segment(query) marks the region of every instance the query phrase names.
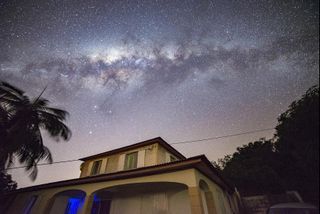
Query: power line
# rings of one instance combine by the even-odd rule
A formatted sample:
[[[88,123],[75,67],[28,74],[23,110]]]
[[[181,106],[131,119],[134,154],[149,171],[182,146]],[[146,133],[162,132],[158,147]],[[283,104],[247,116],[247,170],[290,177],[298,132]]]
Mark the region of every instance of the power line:
[[[251,130],[253,131],[241,132],[239,133],[226,135],[213,137],[200,139],[191,140],[187,141],[183,141],[172,143],[170,143],[170,145],[185,144],[207,141],[220,139],[232,137],[244,135],[256,133],[261,132],[274,130],[274,128],[265,128],[267,129]],[[71,160],[57,161],[50,163],[42,163],[36,165],[38,166],[43,166],[56,164],[72,162],[80,161],[81,160],[75,159]],[[26,166],[19,166],[15,167],[10,167],[4,170],[10,170],[15,169],[26,168]]]
[[[50,163],[43,163],[37,164],[37,166],[41,166],[50,165],[63,163],[72,162],[81,161],[77,159],[73,160],[71,160],[57,161]],[[16,169],[25,168],[28,166],[20,166],[16,167],[10,167],[4,170],[9,170]]]
[[[274,128],[267,128],[265,129],[254,130],[252,131],[244,132],[233,134],[221,136],[212,137],[208,138],[193,140],[187,141],[183,141],[179,142],[171,143],[171,145],[181,144],[192,143],[206,141],[214,140],[219,139],[231,137],[243,135],[256,133],[261,132],[274,130]]]

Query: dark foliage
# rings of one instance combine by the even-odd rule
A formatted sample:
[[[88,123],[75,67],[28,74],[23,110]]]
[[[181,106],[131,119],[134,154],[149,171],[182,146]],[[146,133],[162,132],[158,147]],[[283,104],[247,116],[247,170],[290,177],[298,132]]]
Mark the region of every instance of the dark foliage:
[[[298,190],[305,200],[314,203],[318,203],[319,199],[319,86],[314,86],[307,91],[300,100],[294,102],[290,105],[288,110],[279,117],[275,136],[273,140],[262,140],[254,142],[239,148],[233,155],[229,155],[213,164],[222,170],[223,175],[237,186],[242,195],[251,195],[275,193],[279,193],[285,190]]]
[[[5,82],[0,82],[0,171],[2,171],[13,163],[15,156],[21,164],[26,165],[26,170],[30,172],[30,177],[33,181],[37,175],[37,163],[41,160],[47,160],[48,162],[52,162],[52,157],[50,151],[43,143],[41,130],[44,130],[48,132],[50,136],[57,140],[62,139],[67,140],[71,137],[71,132],[64,122],[68,114],[66,111],[55,108],[49,107],[49,101],[45,99],[41,98],[42,92],[38,98],[30,100],[23,91]]]
[[[16,189],[17,187],[17,183],[14,181],[12,181],[11,175],[8,174],[0,171],[0,196],[6,193]]]
[[[307,201],[319,202],[319,86],[314,86],[307,91],[305,95],[299,100],[292,103],[287,111],[281,115],[278,119],[279,122],[276,128],[276,142],[275,146],[278,153],[281,157],[281,161],[278,170],[281,176],[285,180],[287,189],[298,189]]]
[[[276,163],[277,158],[273,150],[273,142],[262,139],[250,144],[237,148],[237,152],[236,152],[231,156],[227,156],[223,159],[219,160],[218,164],[222,170],[222,174],[231,182],[235,184],[242,195],[243,196],[278,193],[284,190],[282,182],[277,172],[275,171],[274,166]]]

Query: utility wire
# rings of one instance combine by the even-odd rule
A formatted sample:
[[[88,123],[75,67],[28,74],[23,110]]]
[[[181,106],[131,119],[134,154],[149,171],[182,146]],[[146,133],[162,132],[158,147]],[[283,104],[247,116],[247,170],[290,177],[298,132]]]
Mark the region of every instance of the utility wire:
[[[72,162],[81,161],[77,159],[73,160],[71,160],[57,161],[50,163],[43,163],[37,164],[37,166],[41,166],[50,165],[64,163]],[[15,167],[11,167],[4,169],[7,170],[18,169],[22,168],[26,168],[28,166],[19,166]]]
[[[208,138],[192,140],[188,141],[183,141],[179,142],[171,143],[171,145],[182,144],[192,143],[206,141],[214,140],[219,139],[232,137],[237,136],[251,134],[261,132],[274,130],[274,128],[267,128],[265,129],[254,130],[252,131],[244,132],[233,134],[221,136],[212,137]]]
[[[243,132],[221,136],[212,137],[208,138],[198,139],[186,141],[182,141],[169,144],[171,145],[184,144],[207,141],[220,139],[232,137],[244,135],[256,133],[261,132],[274,130],[274,128],[267,128],[265,129],[253,130],[251,131]],[[56,162],[48,163],[43,163],[37,164],[37,166],[41,166],[57,164],[64,163],[80,161],[81,160],[75,159],[73,160],[55,161]],[[27,166],[19,166],[15,167],[10,167],[4,170],[8,170],[24,168]]]

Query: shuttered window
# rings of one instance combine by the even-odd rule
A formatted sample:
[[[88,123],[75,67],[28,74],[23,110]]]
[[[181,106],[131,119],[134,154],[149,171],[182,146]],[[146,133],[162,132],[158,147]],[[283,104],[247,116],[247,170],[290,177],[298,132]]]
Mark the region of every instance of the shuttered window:
[[[102,160],[98,160],[100,161],[95,161],[92,166],[91,173],[91,175],[95,175],[99,174],[101,165],[102,164]]]
[[[138,152],[134,152],[132,153],[126,154],[124,167],[124,170],[134,169],[137,168],[138,156]]]

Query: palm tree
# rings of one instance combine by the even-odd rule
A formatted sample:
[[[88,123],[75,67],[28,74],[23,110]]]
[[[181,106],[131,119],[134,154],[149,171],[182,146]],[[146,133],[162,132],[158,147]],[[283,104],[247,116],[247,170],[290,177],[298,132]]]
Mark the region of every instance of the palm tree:
[[[45,160],[52,164],[52,157],[48,148],[43,144],[42,131],[43,130],[47,131],[51,137],[58,141],[62,138],[64,140],[69,140],[71,136],[71,131],[64,123],[68,114],[66,111],[57,108],[49,107],[49,101],[41,97],[44,91],[36,98],[31,100],[25,94],[25,92],[5,82],[0,82],[0,170],[3,170],[8,167],[13,163],[15,156],[22,164],[26,165],[26,171],[30,172],[30,179],[35,180],[37,176],[37,163],[41,160]]]

